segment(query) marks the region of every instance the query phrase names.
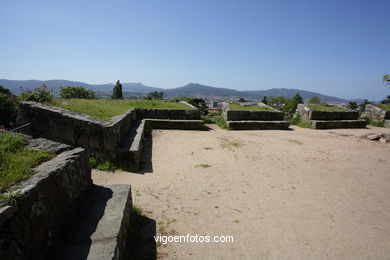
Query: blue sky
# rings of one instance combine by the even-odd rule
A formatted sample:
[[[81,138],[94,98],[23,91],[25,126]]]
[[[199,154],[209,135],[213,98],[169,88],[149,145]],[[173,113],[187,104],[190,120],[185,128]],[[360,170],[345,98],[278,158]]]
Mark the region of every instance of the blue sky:
[[[89,83],[111,83],[119,79],[123,82],[140,82],[154,87],[172,88],[195,82],[211,86],[247,90],[278,88],[297,88],[345,98],[368,98],[372,100],[379,100],[390,94],[390,89],[384,87],[381,78],[384,73],[390,73],[390,0],[347,1],[339,0],[310,1],[188,0],[91,1],[81,0],[51,1],[29,0],[1,0],[0,5],[0,78],[13,79],[64,79],[81,81]]]

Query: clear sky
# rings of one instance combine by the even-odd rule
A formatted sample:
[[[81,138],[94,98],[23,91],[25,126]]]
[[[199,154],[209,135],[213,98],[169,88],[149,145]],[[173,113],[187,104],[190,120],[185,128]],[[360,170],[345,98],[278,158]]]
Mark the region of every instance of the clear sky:
[[[216,87],[223,87],[241,90],[253,90],[273,88],[297,88],[345,98],[368,98],[372,100],[381,99],[390,94],[390,89],[384,87],[381,79],[384,73],[390,73],[390,0],[317,0],[254,1],[244,0],[101,0],[44,0],[0,0],[0,78],[11,79],[64,79],[82,81],[88,83],[112,83],[119,79],[123,82],[140,82],[155,87],[170,88],[179,87],[191,82],[195,82]]]

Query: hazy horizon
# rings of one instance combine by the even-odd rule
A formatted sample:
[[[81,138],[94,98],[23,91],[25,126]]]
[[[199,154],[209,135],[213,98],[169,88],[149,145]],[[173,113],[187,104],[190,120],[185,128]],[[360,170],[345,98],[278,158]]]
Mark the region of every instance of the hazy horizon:
[[[390,36],[386,33],[390,25],[387,13],[390,7],[390,2],[385,0],[361,1],[235,1],[231,0],[199,1],[77,1],[21,0],[17,1],[4,1],[0,3],[0,14],[3,18],[0,30],[3,39],[0,43],[1,54],[0,65],[0,78],[15,80],[44,80],[61,79],[96,84],[114,83],[118,79],[126,83],[141,82],[147,86],[169,89],[183,86],[191,82],[214,87],[241,90],[261,90],[275,88],[299,89],[347,99],[363,98],[379,100],[390,94],[389,88],[385,88],[381,80],[383,74],[390,73]]]

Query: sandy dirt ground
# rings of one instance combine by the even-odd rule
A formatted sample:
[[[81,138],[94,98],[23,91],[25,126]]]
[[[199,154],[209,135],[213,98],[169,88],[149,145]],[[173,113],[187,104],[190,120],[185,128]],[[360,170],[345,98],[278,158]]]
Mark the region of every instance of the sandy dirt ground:
[[[93,171],[93,179],[96,184],[128,183],[132,185],[133,203],[141,208],[148,217],[156,221],[156,233],[184,235],[234,236],[234,243],[172,243],[157,246],[158,257],[164,259],[390,259],[390,145],[361,138],[368,133],[390,131],[383,128],[330,130],[314,130],[295,127],[290,131],[226,131],[210,125],[211,131],[154,130],[146,151],[146,168],[138,173],[121,172],[109,173]]]

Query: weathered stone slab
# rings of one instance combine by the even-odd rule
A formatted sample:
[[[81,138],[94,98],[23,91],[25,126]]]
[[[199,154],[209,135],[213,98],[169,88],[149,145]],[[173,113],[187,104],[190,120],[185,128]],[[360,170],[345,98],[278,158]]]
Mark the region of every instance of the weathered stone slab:
[[[290,124],[288,121],[229,121],[227,122],[229,129],[234,130],[285,130],[289,128]]]
[[[92,183],[91,176],[91,171],[84,148],[77,148],[62,153],[51,160],[43,163],[35,168],[36,172],[31,178],[23,181],[18,184],[11,187],[10,191],[19,194],[16,200],[5,206],[0,209],[0,255],[2,260],[11,259],[43,259],[44,255],[49,247],[54,242],[59,239],[64,229],[65,225],[71,221],[78,207],[80,199],[87,188]]]
[[[197,120],[201,118],[199,110],[195,109],[137,109],[137,118],[140,119],[150,118],[151,119],[162,119],[181,120]]]
[[[359,117],[359,112],[349,111],[331,111],[333,112],[327,111],[319,111],[313,110],[309,112],[309,119],[312,120],[357,120]]]
[[[338,120],[357,120],[359,117],[359,112],[353,111],[324,111],[314,110],[309,106],[306,104],[298,104],[297,108],[297,112],[303,120],[309,121],[310,120],[318,120],[322,121],[327,120],[331,121]]]
[[[129,134],[123,138],[121,143],[118,147],[116,153],[117,163],[127,170],[131,171],[139,169],[141,160],[144,136],[146,131],[145,126],[145,120],[138,120],[134,125]]]
[[[72,149],[72,146],[65,144],[53,141],[43,138],[39,138],[33,139],[35,138],[30,138],[29,141],[28,148],[32,148],[38,150],[46,150],[51,152],[55,154],[59,154],[65,151]]]
[[[353,128],[366,128],[367,122],[364,120],[336,120],[332,121],[328,120],[325,121],[313,120],[311,121],[313,129],[334,129]]]
[[[379,107],[372,104],[367,104],[365,108],[365,111],[363,111],[361,116],[371,118],[372,120],[381,122],[384,120],[390,120],[390,111],[386,111],[383,109]]]
[[[202,120],[172,120],[152,119],[145,119],[146,126],[150,129],[168,129],[189,130],[205,130],[204,121]]]
[[[130,226],[130,215],[132,208],[131,188],[130,185],[119,184],[117,185],[98,186],[93,185],[89,191],[80,208],[81,210],[75,219],[74,226],[69,229],[64,239],[53,248],[51,259],[88,259],[92,260],[119,259],[126,259],[129,253],[128,246]]]

